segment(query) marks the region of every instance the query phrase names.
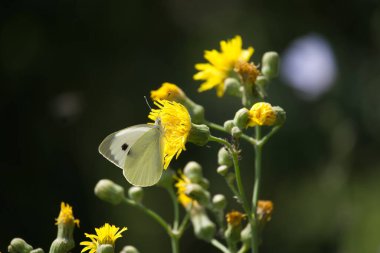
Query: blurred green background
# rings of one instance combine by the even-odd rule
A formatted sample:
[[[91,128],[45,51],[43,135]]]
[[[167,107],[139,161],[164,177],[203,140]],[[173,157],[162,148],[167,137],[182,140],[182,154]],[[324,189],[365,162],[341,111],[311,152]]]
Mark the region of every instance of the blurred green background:
[[[268,101],[285,109],[288,115],[286,126],[265,146],[262,199],[272,199],[276,207],[273,218],[265,230],[261,252],[356,253],[380,253],[380,8],[377,0],[243,1],[199,1],[169,0],[165,1],[101,0],[26,0],[22,1],[2,0],[0,4],[1,141],[0,178],[0,251],[5,252],[11,238],[21,237],[34,246],[47,250],[56,233],[55,221],[61,200],[70,203],[82,226],[75,231],[76,243],[84,240],[83,232],[91,232],[106,222],[130,228],[117,245],[118,249],[127,244],[135,245],[141,252],[170,252],[170,242],[160,227],[142,213],[125,206],[112,206],[97,199],[92,192],[98,179],[108,178],[128,188],[120,170],[98,154],[97,147],[107,134],[131,125],[147,122],[149,110],[143,98],[166,81],[177,83],[195,101],[205,106],[208,119],[221,124],[232,117],[241,106],[238,100],[228,97],[218,99],[213,91],[197,94],[198,83],[192,80],[195,62],[203,62],[203,50],[219,47],[218,41],[242,35],[245,48],[251,45],[255,48],[254,62],[259,63],[264,52],[272,50],[290,58],[282,64],[292,65],[291,48],[298,42],[307,43],[316,38],[328,49],[319,54],[318,45],[310,56],[328,55],[320,61],[301,57],[301,63],[270,84]],[[211,180],[211,193],[224,193],[229,199],[229,209],[238,208],[216,170],[218,146],[213,144],[200,148],[188,143],[188,150],[170,165],[175,169],[181,168],[191,159],[203,164],[205,176]],[[145,190],[145,203],[168,219],[172,217],[171,202],[163,189],[152,187]],[[212,246],[195,239],[190,228],[181,244],[182,252],[218,252]],[[252,150],[243,144],[243,174],[246,186],[253,181]],[[312,74],[301,79],[301,86],[321,76],[321,82],[311,82],[315,91],[324,82],[323,91],[315,93],[306,87],[294,89],[290,77],[302,77],[305,72]],[[314,67],[302,70],[303,63],[316,63]],[[74,253],[82,249],[77,246]]]

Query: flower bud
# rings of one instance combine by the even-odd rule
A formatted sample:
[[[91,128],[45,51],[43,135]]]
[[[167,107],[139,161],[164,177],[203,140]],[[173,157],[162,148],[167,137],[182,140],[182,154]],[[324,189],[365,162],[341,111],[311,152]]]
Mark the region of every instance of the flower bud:
[[[59,237],[59,236],[52,242],[49,253],[65,253],[69,252],[74,248],[75,244],[73,239],[66,238],[64,237]]]
[[[186,186],[185,194],[191,198],[192,199],[196,200],[202,205],[208,205],[208,204],[210,201],[210,196],[209,192],[204,189],[199,184],[191,183]]]
[[[33,250],[29,252],[31,253],[44,253],[44,250],[42,248],[36,248],[38,249],[33,249]]]
[[[247,248],[249,248],[251,243],[251,239],[252,235],[251,230],[251,225],[249,222],[241,232],[240,234],[241,236],[241,240],[246,247]]]
[[[27,242],[20,238],[14,238],[11,242],[9,246],[8,247],[8,252],[11,253],[28,253],[33,250],[33,247],[27,243]]]
[[[235,138],[240,138],[242,134],[242,133],[241,129],[237,127],[233,127],[231,130],[231,135]]]
[[[270,79],[277,77],[279,68],[279,55],[275,52],[266,52],[263,56],[262,61],[262,65],[263,65],[261,70],[264,75]]]
[[[277,106],[274,106],[272,107],[276,114],[276,120],[274,124],[275,125],[281,125],[285,123],[286,119],[286,113],[281,107]]]
[[[114,253],[114,249],[113,245],[109,244],[101,244],[97,246],[97,248],[96,253]]]
[[[200,105],[197,104],[190,99],[186,97],[184,100],[180,101],[179,102],[183,104],[187,109],[189,112],[193,123],[200,124],[204,122],[205,116],[204,117],[205,112],[204,107]]]
[[[227,239],[228,240],[232,242],[238,242],[240,239],[240,235],[242,228],[242,220],[245,219],[245,215],[244,214],[237,211],[232,211],[228,213],[227,212],[226,218],[228,226],[225,232],[225,236]]]
[[[207,241],[209,241],[213,238],[215,234],[216,228],[215,224],[210,220],[205,211],[203,207],[198,206],[193,207],[190,212],[190,217],[193,227],[195,236],[200,239]]]
[[[201,146],[203,146],[208,143],[208,142],[210,135],[210,131],[208,126],[204,125],[197,125],[192,123],[191,129],[188,137],[187,141],[195,144]]]
[[[268,81],[267,77],[263,76],[258,76],[255,83],[256,91],[259,95],[261,98],[265,98],[267,96],[266,89],[268,85]]]
[[[227,205],[227,201],[224,195],[220,194],[216,194],[212,199],[212,203],[214,208],[219,210],[223,210],[225,209]]]
[[[235,125],[233,120],[228,120],[224,122],[224,128],[227,132],[231,132],[231,130]]]
[[[198,183],[202,178],[202,169],[200,164],[194,161],[191,161],[187,163],[183,170],[184,173],[186,177],[190,179],[191,183],[192,182]]]
[[[224,165],[220,165],[217,169],[217,173],[223,176],[227,175],[229,168],[228,170],[228,166]]]
[[[198,183],[203,189],[207,190],[209,188],[210,184],[209,180],[206,178],[201,178],[201,179]]]
[[[226,94],[234,96],[241,97],[241,93],[240,89],[241,85],[239,81],[237,79],[233,78],[226,78],[224,82],[224,89]]]
[[[136,202],[137,203],[141,203],[143,198],[143,189],[141,187],[135,186],[133,186],[129,188],[128,193],[129,198]]]
[[[231,155],[229,153],[225,147],[223,147],[219,150],[218,155],[218,164],[221,165],[225,165],[229,167],[232,166],[233,163]]]
[[[139,253],[139,252],[134,246],[128,245],[124,247],[120,253]]]
[[[102,200],[110,203],[116,205],[122,202],[122,201],[125,197],[124,192],[124,188],[110,180],[106,179],[103,179],[99,181],[95,187],[94,191],[96,196],[100,199]]]
[[[238,128],[243,129],[246,127],[249,115],[249,113],[248,109],[244,108],[238,110],[235,115],[234,119],[234,123]]]

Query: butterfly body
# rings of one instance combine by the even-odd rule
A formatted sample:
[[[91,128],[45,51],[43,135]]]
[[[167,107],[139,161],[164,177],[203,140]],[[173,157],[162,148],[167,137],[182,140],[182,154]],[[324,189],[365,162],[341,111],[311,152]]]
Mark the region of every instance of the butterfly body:
[[[99,146],[99,152],[107,159],[123,170],[123,173],[128,182],[133,185],[142,187],[149,186],[156,184],[162,175],[163,169],[163,130],[159,121],[158,121],[153,125],[144,124],[132,126],[108,135]]]

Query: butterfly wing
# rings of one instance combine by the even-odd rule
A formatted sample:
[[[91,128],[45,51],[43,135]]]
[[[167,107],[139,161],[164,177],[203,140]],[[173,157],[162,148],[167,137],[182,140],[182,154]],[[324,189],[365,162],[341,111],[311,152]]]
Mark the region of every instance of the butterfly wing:
[[[162,174],[163,168],[163,153],[162,136],[161,129],[158,125],[154,126],[140,137],[131,147],[125,160],[124,168],[123,169],[123,173],[128,182],[129,182],[133,185],[145,187],[146,186],[150,186],[156,184],[160,178]]]
[[[148,132],[156,126],[152,125],[143,124],[137,125],[130,127],[124,129],[116,132],[109,135],[103,140],[98,149],[101,154],[107,159],[113,163],[120,168],[124,170],[125,161],[128,154],[131,148],[144,134]]]

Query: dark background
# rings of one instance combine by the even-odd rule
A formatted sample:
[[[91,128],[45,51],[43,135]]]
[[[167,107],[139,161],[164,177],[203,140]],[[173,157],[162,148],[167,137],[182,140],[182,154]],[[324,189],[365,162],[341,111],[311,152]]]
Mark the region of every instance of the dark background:
[[[0,108],[1,112],[0,205],[0,251],[5,252],[11,238],[21,237],[35,247],[42,247],[47,251],[56,233],[55,221],[61,200],[70,203],[82,225],[74,232],[77,244],[84,239],[84,233],[109,222],[129,229],[117,244],[118,251],[125,244],[133,244],[142,252],[170,252],[169,240],[159,226],[143,214],[130,207],[112,206],[97,199],[93,194],[93,187],[100,178],[108,178],[128,188],[120,170],[104,159],[97,152],[98,145],[107,134],[131,125],[147,122],[148,108],[143,97],[166,81],[177,83],[195,101],[205,106],[208,119],[221,124],[232,117],[241,106],[238,100],[228,97],[219,100],[213,91],[196,93],[200,83],[192,80],[195,62],[204,62],[203,50],[217,48],[219,41],[241,34],[245,48],[251,45],[256,49],[252,60],[259,63],[264,52],[273,50],[282,55],[296,38],[316,33],[330,44],[335,58],[337,71],[332,87],[322,95],[311,99],[292,89],[281,77],[270,84],[268,101],[285,109],[288,115],[286,125],[264,148],[262,198],[274,200],[275,206],[273,218],[265,230],[261,252],[322,252],[367,253],[380,251],[380,73],[380,9],[376,0],[246,1],[196,1],[174,0],[160,1],[94,0],[22,1],[2,0],[0,4]],[[188,150],[171,164],[173,169],[180,169],[190,160],[200,161],[204,168],[204,173],[211,182],[211,193],[225,193],[230,203],[228,209],[237,208],[221,177],[215,172],[218,146],[213,144],[202,148],[187,143]],[[172,216],[172,207],[169,198],[161,188],[152,187],[145,190],[145,203],[169,220]],[[195,239],[190,228],[181,243],[182,252],[217,252],[215,248]],[[247,186],[253,181],[252,149],[243,146],[243,175]],[[73,252],[79,252],[82,248],[77,246]]]

